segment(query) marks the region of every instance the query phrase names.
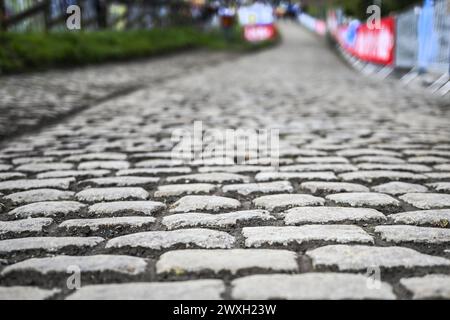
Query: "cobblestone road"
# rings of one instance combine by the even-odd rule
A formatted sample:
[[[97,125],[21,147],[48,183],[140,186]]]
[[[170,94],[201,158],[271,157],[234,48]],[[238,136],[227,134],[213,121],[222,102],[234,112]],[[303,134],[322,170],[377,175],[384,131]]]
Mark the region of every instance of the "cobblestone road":
[[[318,39],[294,25],[283,25],[283,44],[273,49],[183,74],[167,81],[155,83],[139,91],[101,103],[37,132],[4,142],[0,152],[0,190],[3,194],[0,220],[0,298],[90,299],[94,298],[205,299],[231,298],[236,299],[361,299],[450,298],[450,110],[444,102],[422,92],[403,89],[398,83],[373,81],[353,72]],[[276,172],[265,158],[243,165],[217,163],[209,159],[188,163],[171,158],[172,134],[175,129],[191,128],[194,121],[202,121],[204,128],[280,128],[280,167]],[[76,284],[77,270],[81,270],[81,290],[70,290],[66,284]],[[124,67],[124,78],[132,77]]]

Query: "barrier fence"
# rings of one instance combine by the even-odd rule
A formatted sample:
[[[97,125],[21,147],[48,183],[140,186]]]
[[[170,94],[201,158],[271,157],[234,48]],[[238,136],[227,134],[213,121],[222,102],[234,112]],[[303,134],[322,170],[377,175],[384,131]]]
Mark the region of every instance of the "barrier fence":
[[[344,16],[341,10],[330,10],[327,15],[326,25],[328,33],[346,53],[364,62],[395,68],[404,68],[417,70],[421,72],[427,71],[429,72],[448,75],[450,67],[450,0],[425,0],[423,6],[419,6],[397,14],[381,19],[379,26],[375,27],[367,23],[354,20]],[[312,31],[311,17],[302,16],[300,22]]]

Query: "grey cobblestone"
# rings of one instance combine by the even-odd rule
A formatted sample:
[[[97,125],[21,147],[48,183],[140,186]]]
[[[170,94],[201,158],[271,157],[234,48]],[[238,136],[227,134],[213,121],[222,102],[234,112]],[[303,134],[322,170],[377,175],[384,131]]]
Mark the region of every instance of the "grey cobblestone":
[[[9,194],[3,198],[6,199],[16,204],[27,204],[35,202],[48,201],[52,201],[71,200],[75,193],[71,191],[62,191],[55,189],[51,189],[46,188],[42,189],[37,189],[26,191]]]
[[[242,233],[245,239],[245,245],[248,247],[260,247],[266,245],[281,245],[286,246],[290,244],[295,244],[299,245],[317,242],[350,243],[373,243],[373,238],[366,233],[363,229],[352,225],[303,225],[305,226],[293,227],[289,226],[285,227],[247,227],[243,228]]]
[[[414,299],[450,299],[450,276],[446,275],[435,274],[431,274],[422,277],[418,277],[406,278],[400,280],[400,284],[412,293]]]
[[[13,221],[0,221],[0,239],[6,235],[11,234],[17,237],[24,233],[30,234],[42,232],[44,228],[49,226],[53,221],[51,218],[37,218],[33,219],[25,219]]]
[[[168,197],[184,195],[197,194],[208,194],[212,192],[217,189],[217,186],[213,184],[203,183],[199,183],[195,184],[182,184],[166,185],[158,186],[158,190],[154,194],[155,197]]]
[[[260,183],[239,184],[227,185],[222,187],[223,193],[236,193],[244,196],[248,196],[248,195],[261,193],[265,194],[270,193],[291,192],[294,190],[291,184],[287,181],[274,181],[276,182]]]
[[[288,225],[313,224],[340,223],[345,223],[347,222],[354,223],[382,222],[388,219],[383,214],[375,209],[361,208],[324,207],[302,207],[291,209],[283,213],[285,222]]]
[[[367,278],[362,275],[343,274],[333,273],[308,273],[310,274],[292,275],[254,275],[237,279],[232,282],[232,297],[236,299],[248,299],[252,300],[271,299],[293,299],[297,300],[314,299],[358,299],[395,299],[395,296],[390,285],[382,282],[379,290],[374,290],[367,287]]]
[[[56,294],[61,291],[57,289],[50,289],[52,290],[37,288],[39,287],[15,286],[10,287],[0,287],[0,300],[42,300],[50,298]]]
[[[135,214],[152,215],[157,212],[165,208],[165,204],[160,202],[154,201],[112,201],[114,202],[101,203],[97,203],[90,206],[88,210],[88,214],[95,216],[110,216],[128,214]]]
[[[409,193],[400,197],[400,199],[412,205],[417,208],[422,209],[426,209],[441,208],[450,207],[450,194],[426,193]]]
[[[380,193],[362,192],[354,192],[350,193],[344,193],[334,194],[326,196],[326,199],[330,200],[338,204],[354,207],[362,207],[385,208],[394,208],[400,206],[400,202],[388,195]]]
[[[385,269],[399,268],[406,269],[411,269],[425,267],[446,267],[450,266],[450,260],[443,258],[420,253],[412,249],[400,247],[379,247],[359,245],[329,245],[305,252],[312,260],[314,268],[335,267],[340,271],[363,271],[373,267],[379,267]]]
[[[87,229],[91,231],[96,231],[100,229],[112,229],[139,228],[144,226],[148,226],[154,223],[156,219],[152,217],[134,217],[129,216],[125,217],[113,217],[109,218],[87,219],[77,219],[67,220],[61,223],[58,227],[75,233],[80,230]]]
[[[324,204],[324,199],[319,197],[315,197],[310,195],[300,194],[277,194],[273,195],[263,196],[255,199],[253,202],[256,207],[273,211],[276,210],[282,210],[294,207],[301,206],[319,206]]]
[[[230,210],[237,209],[242,205],[239,201],[231,198],[215,196],[186,196],[175,202],[171,207],[170,212],[175,213],[187,212],[198,211],[209,211],[216,212],[222,210]]]
[[[246,223],[254,221],[266,221],[275,220],[275,217],[271,216],[267,210],[248,210],[246,211],[239,211],[219,214],[197,213],[174,214],[167,216],[162,219],[162,223],[169,229],[172,229],[186,227],[196,227],[200,226],[205,227],[230,227],[240,223]]]
[[[101,285],[85,286],[67,298],[70,300],[120,300],[124,299],[129,300],[167,300],[171,299],[176,300],[219,300],[226,289],[221,280],[212,280],[206,279],[204,280],[197,280],[162,283],[157,282],[147,283],[139,283],[117,284]]]
[[[210,271],[217,273],[225,271],[235,274],[243,270],[257,269],[260,270],[282,272],[294,272],[298,270],[298,267],[295,253],[286,250],[248,249],[214,250],[191,249],[189,250],[178,250],[165,253],[161,256],[156,265],[156,269],[157,273],[196,273]]]
[[[377,192],[384,193],[392,195],[399,195],[409,193],[413,193],[426,192],[428,191],[427,187],[417,184],[408,183],[402,182],[388,182],[390,183],[383,184],[376,186],[372,187],[372,190]]]
[[[390,215],[388,218],[397,224],[418,225],[422,226],[445,227],[449,227],[450,219],[450,209],[438,209],[432,210],[411,211],[394,214]]]
[[[353,192],[368,192],[369,188],[359,184],[348,183],[342,182],[328,182],[315,181],[311,182],[305,182],[300,185],[301,188],[310,192],[314,194],[330,193]]]
[[[255,180],[259,182],[273,181],[276,180],[298,180],[302,181],[307,180],[317,180],[330,181],[337,180],[336,175],[332,172],[262,172],[255,175]]]
[[[229,183],[244,182],[248,182],[249,178],[246,176],[230,173],[224,173],[217,172],[213,173],[205,173],[188,175],[169,177],[165,180],[170,183],[178,183],[182,182],[187,183],[193,182],[204,183]]]
[[[110,177],[98,178],[83,180],[78,183],[81,185],[91,185],[97,187],[120,187],[139,186],[143,186],[148,185],[155,184],[159,182],[160,178],[154,177],[148,177],[126,176],[122,176],[118,177]]]
[[[380,233],[381,237],[383,240],[397,244],[402,243],[415,243],[438,244],[446,244],[450,243],[450,229],[436,228],[429,227],[407,226],[379,226],[375,227],[375,232]]]
[[[43,258],[34,258],[19,262],[4,268],[1,273],[2,277],[7,277],[11,274],[15,274],[15,276],[26,275],[30,272],[36,273],[42,276],[58,273],[67,276],[67,270],[72,266],[77,266],[82,273],[97,272],[112,272],[130,275],[137,275],[145,272],[147,264],[145,260],[141,258],[121,255],[93,255],[91,256],[58,256]]]
[[[85,206],[84,204],[74,201],[47,201],[45,202],[38,202],[25,205],[17,208],[8,213],[17,217],[23,218],[34,217],[42,217],[65,216],[71,214],[75,214],[83,209]]]
[[[166,249],[181,245],[185,247],[196,246],[202,248],[231,248],[235,241],[234,237],[224,232],[205,229],[180,229],[182,230],[166,231],[154,231],[137,233],[116,238],[108,241],[105,247],[110,249],[119,248],[140,248],[156,250]]]
[[[0,241],[0,253],[12,253],[30,251],[42,251],[56,253],[74,246],[78,249],[93,247],[104,241],[103,238],[99,237],[26,237],[28,238],[10,239]]]
[[[92,203],[93,202],[109,201],[130,200],[146,200],[149,196],[148,192],[142,188],[138,187],[120,187],[116,188],[94,188],[88,189],[81,191],[76,194],[76,198],[80,201]]]
[[[9,192],[21,190],[26,190],[42,188],[52,188],[61,189],[65,190],[69,188],[70,184],[76,180],[73,178],[62,178],[60,179],[27,179],[13,180],[0,182],[0,191],[9,191]]]

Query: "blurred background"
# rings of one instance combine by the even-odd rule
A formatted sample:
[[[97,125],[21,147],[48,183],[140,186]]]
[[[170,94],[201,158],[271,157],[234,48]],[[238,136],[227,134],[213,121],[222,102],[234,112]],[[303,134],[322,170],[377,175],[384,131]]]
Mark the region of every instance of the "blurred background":
[[[398,78],[406,84],[414,83],[429,88],[432,93],[448,97],[450,60],[450,0],[224,0],[0,0],[0,109],[3,115],[0,119],[0,137],[4,138],[15,132],[34,127],[50,119],[59,119],[61,115],[86,107],[104,99],[136,89],[144,84],[164,78],[180,76],[192,68],[198,68],[228,60],[233,56],[273,47],[283,41],[283,34],[276,25],[281,22],[304,27],[330,44],[330,50],[336,51],[353,66],[368,75]],[[185,55],[174,63],[169,60],[152,64],[139,64],[140,59],[152,57],[171,57],[175,53],[182,53],[196,48],[195,56]],[[72,68],[70,73],[63,72],[67,68]],[[373,5],[380,9],[374,11]]]

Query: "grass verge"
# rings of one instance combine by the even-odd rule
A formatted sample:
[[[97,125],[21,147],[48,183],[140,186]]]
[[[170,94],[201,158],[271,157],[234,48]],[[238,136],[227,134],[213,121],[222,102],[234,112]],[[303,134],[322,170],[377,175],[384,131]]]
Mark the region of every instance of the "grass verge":
[[[191,27],[177,27],[173,28],[133,31],[111,31],[44,33],[0,33],[0,73],[8,74],[62,67],[71,67],[104,62],[156,56],[192,48],[207,48],[213,50],[230,50],[247,51],[260,49],[275,44],[278,40],[262,42],[257,44],[247,43],[242,37],[242,30],[236,27],[226,39],[222,32],[218,30],[207,32],[203,32]]]

